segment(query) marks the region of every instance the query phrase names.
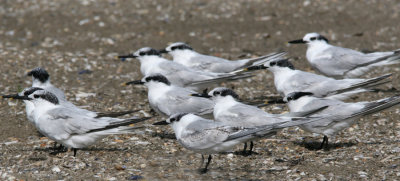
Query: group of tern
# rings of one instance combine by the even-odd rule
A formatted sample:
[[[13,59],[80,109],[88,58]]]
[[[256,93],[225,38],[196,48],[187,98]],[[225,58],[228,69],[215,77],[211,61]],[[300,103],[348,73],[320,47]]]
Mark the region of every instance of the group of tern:
[[[202,155],[202,166],[204,162],[204,155],[209,155],[204,169],[201,165],[201,171],[206,173],[213,154],[232,151],[237,144],[244,143],[244,153],[252,153],[253,141],[275,135],[283,128],[297,126],[306,131],[324,135],[320,148],[328,148],[328,139],[354,124],[360,117],[375,113],[400,104],[400,95],[369,102],[342,102],[354,95],[363,92],[374,92],[376,86],[391,82],[387,79],[393,74],[386,74],[369,79],[358,78],[373,68],[400,63],[400,50],[385,52],[364,53],[350,49],[330,45],[327,38],[317,33],[308,33],[301,39],[288,42],[292,44],[305,43],[308,47],[306,57],[312,67],[323,75],[297,70],[287,58],[285,52],[273,53],[255,58],[236,60],[228,60],[218,57],[200,54],[187,44],[182,42],[172,43],[164,49],[159,50],[148,47],[141,48],[132,54],[117,56],[121,59],[135,58],[140,61],[140,70],[143,76],[141,80],[131,81],[123,84],[145,85],[148,90],[148,98],[151,108],[161,116],[169,119],[152,124],[157,125],[170,124],[179,143],[184,147]],[[32,86],[19,93],[1,96],[5,98],[21,99],[25,102],[27,118],[42,134],[55,141],[55,149],[57,144],[74,149],[74,157],[77,149],[87,147],[103,137],[112,134],[122,134],[133,133],[138,127],[133,125],[151,118],[149,117],[133,117],[122,119],[116,117],[136,112],[132,111],[102,113],[90,111],[77,107],[66,99],[64,92],[51,84],[49,74],[44,68],[35,68],[27,74],[33,78]],[[216,87],[220,83],[244,79],[249,79],[254,76],[254,71],[267,69],[273,73],[275,87],[281,98],[267,103],[286,103],[291,112],[282,114],[271,114],[258,107],[239,99],[239,95],[234,90],[224,87]],[[162,54],[169,54],[173,59],[168,61]],[[247,151],[247,143],[251,144]],[[209,88],[215,88],[208,92]]]

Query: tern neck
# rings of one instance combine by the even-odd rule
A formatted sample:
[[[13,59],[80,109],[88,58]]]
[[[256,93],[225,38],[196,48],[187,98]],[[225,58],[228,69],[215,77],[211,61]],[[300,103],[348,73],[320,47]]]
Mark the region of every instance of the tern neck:
[[[33,78],[32,85],[32,87],[41,87],[41,88],[43,87],[47,87],[51,85],[50,80],[51,79],[46,80],[48,81],[42,82],[38,79]]]
[[[41,100],[36,100],[32,101],[35,107],[35,108],[33,112],[35,119],[36,120],[38,120],[41,116],[45,114],[50,110],[55,108],[59,105],[56,105],[47,101]]]
[[[170,52],[170,54],[173,58],[173,62],[174,60],[175,62],[185,64],[188,60],[189,62],[191,58],[196,56],[197,54],[198,56],[198,53],[192,50],[187,50],[188,49],[184,50],[177,50]]]
[[[158,66],[156,65],[162,62],[167,61],[169,61],[161,57],[157,56],[144,56],[139,58],[138,58],[141,64],[140,70],[141,68],[141,72],[144,76],[148,75],[153,68],[153,67]]]
[[[186,129],[187,126],[192,123],[196,121],[197,120],[194,115],[188,115],[186,116],[177,122],[173,122],[171,125],[171,126],[175,133],[176,137],[178,140],[183,137],[184,137]]]

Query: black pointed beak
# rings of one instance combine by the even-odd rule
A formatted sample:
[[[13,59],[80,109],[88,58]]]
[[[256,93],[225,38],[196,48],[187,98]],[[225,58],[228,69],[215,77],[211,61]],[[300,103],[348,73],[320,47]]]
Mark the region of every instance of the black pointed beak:
[[[131,54],[127,54],[129,55],[119,55],[118,58],[120,59],[133,58],[137,58],[138,56]]]
[[[3,95],[0,97],[5,98],[15,99],[26,100],[33,100],[27,96],[21,96],[17,94],[11,94],[9,95]]]
[[[124,83],[122,84],[125,86],[133,84],[136,85],[141,85],[145,83],[146,82],[144,82],[140,80],[136,80],[132,81]]]
[[[162,121],[158,122],[152,124],[154,125],[168,125],[168,122],[167,124],[166,120]]]
[[[244,69],[246,71],[251,71],[258,70],[266,69],[270,68],[263,65],[258,65],[256,66],[251,66]]]
[[[158,50],[160,54],[164,54],[169,52],[168,51],[164,49],[159,49],[161,50]]]
[[[28,76],[32,76],[33,74],[32,70],[31,72],[30,70],[29,73],[28,71],[26,75]]]
[[[209,94],[203,93],[201,94],[190,94],[190,96],[198,97],[211,98],[212,96],[207,95]]]
[[[304,41],[302,40],[304,39],[297,39],[299,40],[294,40],[287,42],[290,44],[304,44],[308,42]]]
[[[283,99],[285,98],[275,98],[277,99],[272,99],[265,102],[267,104],[283,104],[288,103]]]

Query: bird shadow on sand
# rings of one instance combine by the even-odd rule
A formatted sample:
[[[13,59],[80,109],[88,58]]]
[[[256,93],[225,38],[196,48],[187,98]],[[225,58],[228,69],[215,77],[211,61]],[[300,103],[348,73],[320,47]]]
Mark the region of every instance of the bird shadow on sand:
[[[90,147],[88,148],[78,149],[78,152],[82,151],[95,152],[101,152],[99,151],[108,152],[124,152],[130,149],[128,148],[116,148],[98,147]],[[59,149],[55,149],[52,147],[44,147],[42,148],[35,148],[32,150],[24,150],[27,151],[32,151],[45,152],[50,154],[51,155],[56,155],[60,153],[72,152],[73,151],[66,148]]]
[[[155,137],[160,137],[162,139],[171,139],[176,140],[176,137],[174,133],[172,133],[164,131],[165,132],[159,132],[161,133],[157,132],[151,134],[153,135],[150,136]]]
[[[309,150],[328,150],[336,149],[340,148],[351,147],[358,144],[357,142],[344,142],[334,143],[330,143],[327,145],[325,145],[323,149],[321,149],[321,141],[296,141],[292,143],[294,144],[303,147]]]

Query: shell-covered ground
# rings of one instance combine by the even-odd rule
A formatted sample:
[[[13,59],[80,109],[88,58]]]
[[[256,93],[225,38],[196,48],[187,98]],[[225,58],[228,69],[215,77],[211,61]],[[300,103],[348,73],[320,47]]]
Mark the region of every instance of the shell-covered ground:
[[[157,1],[153,0],[127,1],[108,0],[98,1],[88,0],[60,1],[40,0],[29,1],[19,0],[2,0],[0,4],[0,86],[1,94],[13,93],[31,85],[31,78],[25,75],[28,70],[40,66],[49,70],[52,83],[65,91],[68,99],[77,105],[95,111],[118,111],[142,109],[136,116],[155,115],[148,106],[146,88],[138,86],[124,87],[120,83],[141,78],[138,60],[122,61],[114,59],[116,55],[125,54],[146,46],[163,49],[168,43],[179,41],[188,42],[197,52],[233,59],[257,56],[277,51],[288,51],[288,56],[298,69],[312,71],[305,58],[306,47],[302,45],[288,45],[286,41],[302,38],[307,32],[318,32],[326,36],[332,44],[360,50],[381,51],[398,49],[400,34],[400,1],[361,1],[357,0],[339,1],[240,0],[236,1],[174,0]],[[150,180],[162,179],[177,180],[352,180],[394,180],[400,178],[400,106],[361,119],[352,127],[341,132],[331,141],[330,150],[314,150],[323,137],[313,135],[296,128],[286,129],[274,137],[255,142],[255,154],[246,157],[234,153],[215,155],[206,174],[199,174],[197,170],[201,156],[182,147],[173,137],[173,132],[168,126],[156,127],[150,124],[165,119],[159,116],[153,118],[134,134],[111,136],[86,149],[78,151],[76,158],[71,151],[51,156],[52,141],[39,135],[35,128],[27,121],[23,102],[0,100],[0,180],[135,180],[139,179]],[[241,99],[248,100],[276,94],[271,73],[260,70],[253,78],[224,85],[235,88]],[[373,70],[363,77],[371,77],[393,72],[391,82],[380,89],[399,89],[400,69],[398,64]],[[361,94],[349,101],[375,100],[397,94],[392,92]],[[271,106],[264,109],[276,113],[286,112],[285,106]]]

